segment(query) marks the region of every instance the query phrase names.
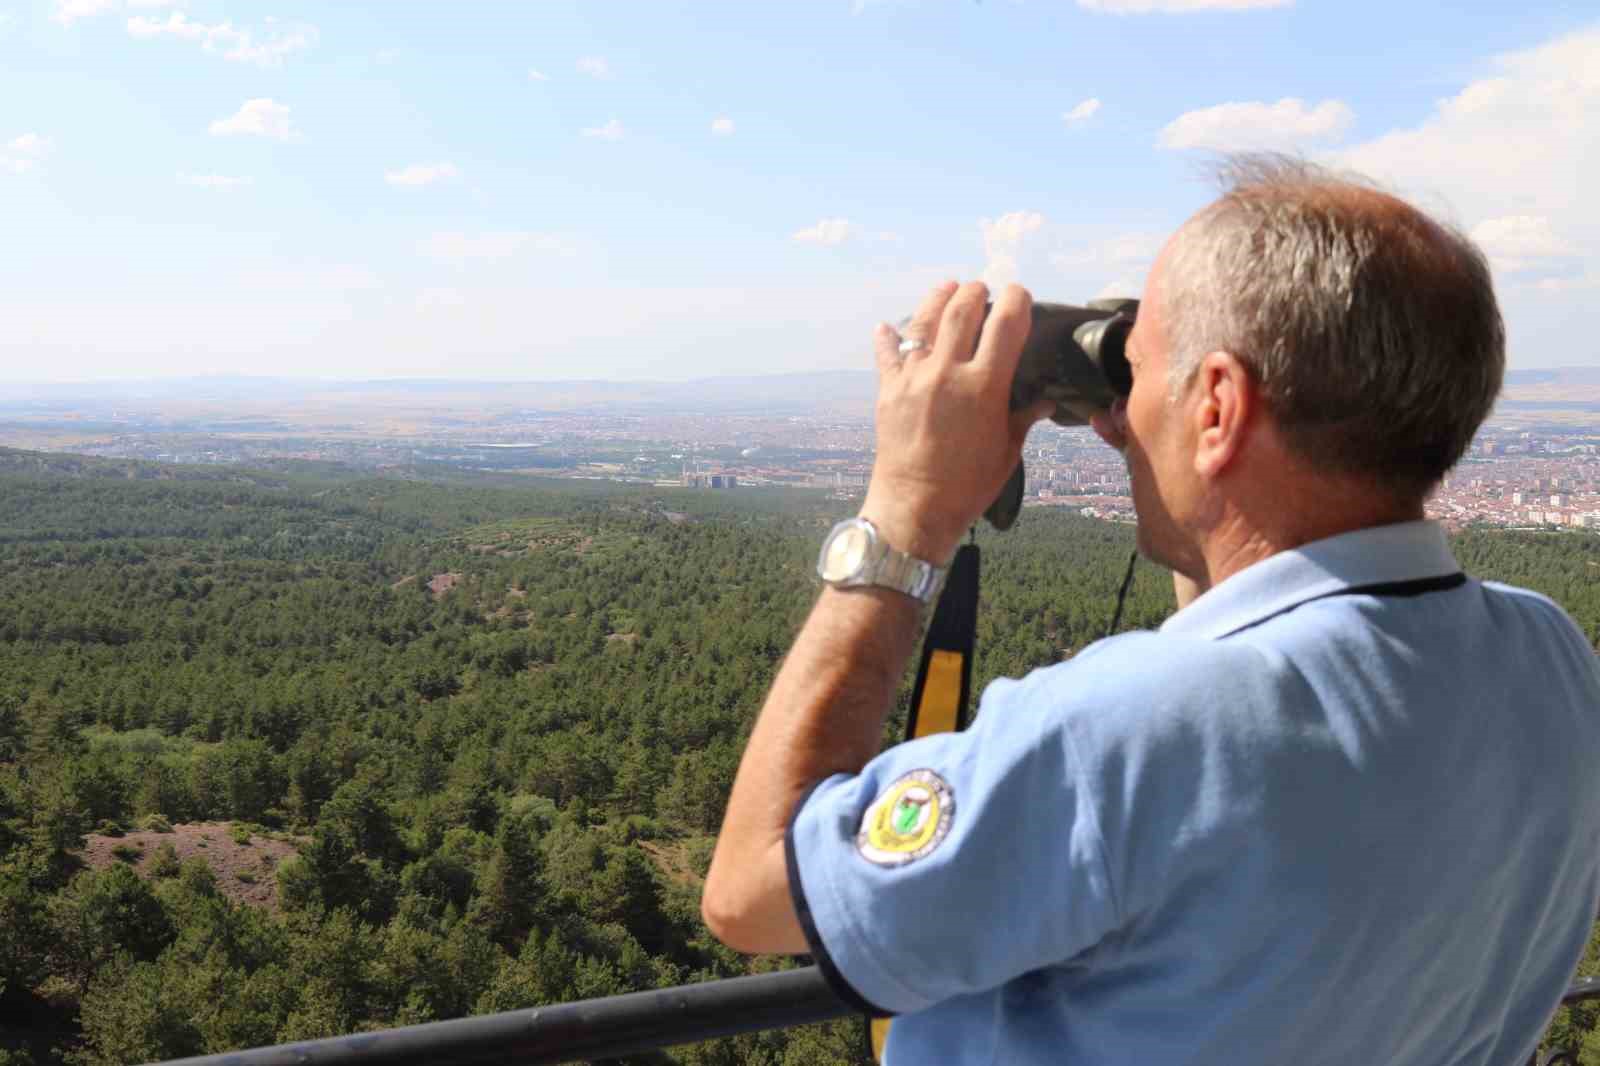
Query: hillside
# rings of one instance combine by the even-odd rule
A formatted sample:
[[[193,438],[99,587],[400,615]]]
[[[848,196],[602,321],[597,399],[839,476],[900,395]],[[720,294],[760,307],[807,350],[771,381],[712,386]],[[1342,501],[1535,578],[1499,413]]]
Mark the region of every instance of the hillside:
[[[698,918],[698,888],[746,730],[812,596],[815,544],[843,507],[806,496],[412,481],[251,474],[188,481],[182,469],[108,466],[9,453],[0,483],[0,881],[0,1020],[54,1017],[57,1034],[32,1047],[35,1062],[70,1046],[83,1064],[146,1061],[737,975],[786,963],[740,958],[709,939]],[[976,683],[1060,660],[1103,634],[1133,531],[1038,508],[1007,535],[986,534]],[[1600,640],[1600,537],[1468,534],[1457,545],[1471,570],[1552,593]],[[844,1023],[726,1041],[674,1052],[681,1063],[859,1063],[859,1033]],[[1166,573],[1140,565],[1124,619],[1129,627],[1157,625],[1173,606]],[[144,824],[178,828],[186,845],[158,870],[148,853],[170,838]],[[267,854],[277,891],[261,898]],[[905,691],[888,735],[903,723]]]

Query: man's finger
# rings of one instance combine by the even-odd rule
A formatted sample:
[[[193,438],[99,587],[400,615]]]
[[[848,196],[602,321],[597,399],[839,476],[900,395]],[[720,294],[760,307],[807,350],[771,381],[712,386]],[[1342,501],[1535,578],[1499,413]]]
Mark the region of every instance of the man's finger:
[[[1019,449],[1024,442],[1031,428],[1035,423],[1050,416],[1055,412],[1056,404],[1054,400],[1042,400],[1028,408],[1012,412],[1010,418],[1011,438]]]
[[[982,338],[978,344],[975,359],[991,366],[995,374],[1004,376],[1005,386],[1009,386],[1031,327],[1031,294],[1019,285],[1011,284],[1004,289],[996,300],[983,327]]]
[[[959,287],[955,281],[945,281],[934,287],[911,317],[899,330],[900,339],[922,342],[922,346],[914,351],[904,354],[912,359],[926,357],[933,350],[942,316],[947,305]]]
[[[879,323],[874,331],[873,343],[877,366],[881,377],[899,368],[903,358],[898,349],[901,337],[894,328],[885,323]]]
[[[982,282],[969,282],[960,286],[946,305],[940,322],[936,354],[949,361],[964,362],[972,359],[987,303],[988,289]]]
[[[1109,413],[1096,413],[1091,418],[1090,423],[1091,427],[1104,442],[1120,452],[1124,451],[1126,447],[1126,439],[1115,417]]]

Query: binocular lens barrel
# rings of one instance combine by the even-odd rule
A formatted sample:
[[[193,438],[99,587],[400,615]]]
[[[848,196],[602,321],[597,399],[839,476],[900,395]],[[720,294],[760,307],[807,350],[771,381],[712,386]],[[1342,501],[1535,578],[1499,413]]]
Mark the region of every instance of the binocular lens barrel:
[[[1093,300],[1084,306],[1044,303],[1033,304],[1030,330],[1013,380],[1010,401],[1012,411],[1030,407],[1043,398],[1055,401],[1051,420],[1063,426],[1087,425],[1095,413],[1108,411],[1115,401],[1131,392],[1132,374],[1126,355],[1126,343],[1137,314],[1138,301],[1130,299]],[[1021,512],[1025,470],[1020,461],[1001,493],[984,514],[997,530],[1008,530]]]
[[[1137,300],[1096,300],[1085,306],[1044,303],[1033,304],[1031,327],[1012,386],[1011,409],[1022,409],[1048,397],[1057,403],[1051,420],[1063,425],[1084,425],[1096,411],[1106,411],[1117,398],[1128,396],[1133,381],[1124,348],[1137,312]]]
[[[1087,425],[1095,413],[1108,411],[1117,398],[1129,395],[1133,377],[1126,355],[1126,343],[1137,315],[1138,301],[1133,299],[1093,300],[1083,306],[1048,303],[1033,303],[1030,330],[1011,386],[1010,409],[1030,408],[1044,398],[1056,403],[1050,419],[1063,426]],[[1008,530],[1020,513],[1025,472],[1020,462],[1003,490],[984,515],[997,530]]]

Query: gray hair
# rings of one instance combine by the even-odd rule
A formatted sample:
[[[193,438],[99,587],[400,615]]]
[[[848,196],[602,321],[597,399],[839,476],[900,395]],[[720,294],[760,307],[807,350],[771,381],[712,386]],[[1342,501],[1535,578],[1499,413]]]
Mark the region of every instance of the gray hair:
[[[1499,394],[1504,370],[1504,330],[1485,257],[1467,237],[1355,176],[1340,175],[1298,159],[1271,154],[1229,158],[1220,169],[1226,192],[1185,226],[1170,252],[1163,288],[1172,358],[1170,383],[1175,394],[1189,384],[1206,352],[1224,350],[1238,358],[1255,377],[1290,450],[1323,471],[1363,477],[1406,498],[1423,496],[1459,460]]]

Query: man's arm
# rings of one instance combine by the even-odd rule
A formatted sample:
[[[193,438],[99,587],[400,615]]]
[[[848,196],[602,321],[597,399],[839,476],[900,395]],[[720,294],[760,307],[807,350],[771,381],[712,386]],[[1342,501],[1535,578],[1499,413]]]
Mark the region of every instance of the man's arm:
[[[789,889],[784,835],[796,805],[811,786],[834,773],[857,773],[879,750],[883,723],[921,627],[920,606],[904,594],[877,588],[823,589],[822,593],[773,683],[741,762],[704,890],[701,911],[713,933],[732,948],[749,952],[802,953],[808,949]],[[945,284],[933,290],[905,331],[929,345],[902,358],[894,331],[881,325],[875,338],[880,375],[877,456],[862,514],[872,520],[890,546],[943,564],[1010,475],[1030,425],[1050,410],[1046,405],[1014,414],[1008,410],[1010,384],[1029,328],[1031,300],[1021,287],[1008,286],[984,323],[985,286]]]

